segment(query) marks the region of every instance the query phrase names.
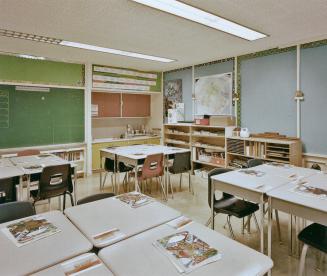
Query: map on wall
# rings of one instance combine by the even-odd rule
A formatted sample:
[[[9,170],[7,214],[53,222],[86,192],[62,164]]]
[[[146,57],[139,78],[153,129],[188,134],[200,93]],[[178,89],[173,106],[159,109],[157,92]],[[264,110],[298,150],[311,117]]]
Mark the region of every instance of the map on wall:
[[[214,75],[203,77],[197,78],[195,81],[195,115],[232,115],[232,73],[223,73],[225,74]]]

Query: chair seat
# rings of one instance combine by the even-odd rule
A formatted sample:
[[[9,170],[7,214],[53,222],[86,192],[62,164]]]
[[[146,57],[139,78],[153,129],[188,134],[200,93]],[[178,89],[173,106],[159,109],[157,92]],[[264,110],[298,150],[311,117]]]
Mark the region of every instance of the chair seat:
[[[304,243],[317,249],[325,253],[327,253],[327,227],[319,224],[317,223],[313,223],[301,231],[298,236],[298,239]]]
[[[259,210],[259,206],[257,204],[239,199],[234,197],[229,198],[216,201],[214,205],[215,212],[229,215],[234,216],[238,218],[242,218],[250,215],[258,210]]]

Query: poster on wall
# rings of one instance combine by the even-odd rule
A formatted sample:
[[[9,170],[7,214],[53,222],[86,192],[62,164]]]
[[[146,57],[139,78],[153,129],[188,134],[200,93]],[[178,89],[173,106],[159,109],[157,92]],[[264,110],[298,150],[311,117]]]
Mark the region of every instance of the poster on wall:
[[[220,74],[202,77],[195,79],[195,115],[232,115],[232,73],[223,73],[225,74]]]
[[[178,103],[183,103],[182,84],[182,79],[178,79],[176,80],[170,80],[165,82],[164,87],[164,120],[166,123],[168,115],[168,110],[171,109],[175,109]]]

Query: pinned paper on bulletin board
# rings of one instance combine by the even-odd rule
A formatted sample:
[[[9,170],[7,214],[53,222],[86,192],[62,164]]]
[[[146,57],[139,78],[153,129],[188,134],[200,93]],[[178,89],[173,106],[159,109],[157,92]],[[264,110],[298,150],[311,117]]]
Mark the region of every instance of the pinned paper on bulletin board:
[[[0,128],[9,128],[9,91],[0,90]]]

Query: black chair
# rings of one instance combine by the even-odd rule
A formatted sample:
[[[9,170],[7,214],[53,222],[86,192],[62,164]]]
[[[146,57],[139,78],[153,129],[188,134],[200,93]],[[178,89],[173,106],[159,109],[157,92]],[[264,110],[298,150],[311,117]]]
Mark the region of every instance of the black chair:
[[[16,178],[7,178],[5,179],[0,179],[0,204],[3,203],[11,202],[16,201],[16,190],[15,185],[18,181],[17,182]]]
[[[35,211],[34,207],[31,202],[23,201],[19,201],[17,202],[13,202],[2,204],[0,206],[0,223],[3,223],[14,220],[30,216],[35,215]]]
[[[214,201],[213,205],[214,209],[214,217],[218,214],[227,214],[227,222],[229,229],[231,235],[234,240],[235,238],[232,227],[230,221],[231,216],[233,216],[241,219],[247,217],[251,215],[254,219],[258,230],[259,230],[259,226],[255,214],[255,212],[259,210],[259,206],[257,204],[240,199],[237,198],[227,193],[223,193],[222,197],[217,200],[214,196]],[[212,184],[211,177],[215,175],[226,173],[232,171],[229,169],[218,168],[214,169],[208,173],[208,204],[211,209],[211,190]],[[213,229],[214,227],[214,218],[213,219]],[[209,226],[210,219],[207,224]]]
[[[113,188],[114,186],[113,174],[115,173],[115,161],[109,158],[107,158],[105,159],[104,168],[106,172],[102,185],[101,183],[100,185],[100,189],[103,189],[107,178],[108,174],[111,174],[111,183]],[[128,178],[128,172],[132,171],[133,169],[134,168],[130,166],[126,166],[123,162],[119,162],[118,164],[117,171],[119,173],[125,173],[124,180],[122,182],[127,184]]]
[[[173,188],[170,177],[170,174],[180,174],[180,182],[179,180],[180,189],[181,191],[182,183],[182,177],[183,173],[188,173],[189,185],[189,191],[192,191],[194,195],[194,190],[191,184],[191,177],[190,173],[191,167],[191,153],[189,152],[185,152],[183,153],[179,153],[174,155],[173,164],[168,168],[169,174],[169,185],[171,189],[172,195],[173,198]]]
[[[66,203],[66,195],[69,194],[71,201],[71,205],[74,206],[74,202],[72,194],[73,190],[73,186],[71,176],[71,168],[70,164],[64,164],[62,165],[58,165],[45,167],[42,172],[41,175],[38,187],[38,190],[30,191],[34,201],[33,204],[34,206],[37,201],[48,199],[55,197],[63,196],[63,210],[65,209]]]
[[[257,166],[265,164],[264,163],[264,161],[260,159],[251,159],[247,161],[247,167],[250,168]]]
[[[327,227],[323,225],[321,225],[317,223],[313,223],[305,228],[299,233],[298,238],[298,239],[304,243],[302,251],[301,256],[299,267],[299,271],[298,276],[302,276],[304,272],[305,262],[307,251],[309,246],[310,246],[326,254],[327,252]]]
[[[116,195],[113,193],[101,193],[97,194],[91,195],[77,201],[77,205],[85,204],[88,203],[99,200],[107,198],[113,197]]]

